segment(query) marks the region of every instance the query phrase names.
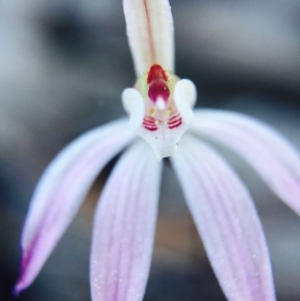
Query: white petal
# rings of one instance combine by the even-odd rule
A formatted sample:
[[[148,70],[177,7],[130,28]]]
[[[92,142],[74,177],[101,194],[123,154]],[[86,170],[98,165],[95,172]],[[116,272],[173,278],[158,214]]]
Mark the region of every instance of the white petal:
[[[105,187],[102,195],[98,204],[94,222],[91,261],[91,279],[92,301],[142,301],[149,272],[154,239],[157,213],[159,188],[161,173],[161,165],[151,150],[144,142],[140,141],[126,152],[117,164]]]
[[[260,222],[248,191],[230,167],[210,147],[187,135],[182,140],[182,146],[179,150],[176,158],[172,159],[175,169],[183,188],[191,212],[202,239],[214,271],[228,300],[233,301],[270,301],[275,300],[269,257],[265,240]]]
[[[145,72],[147,72],[153,64],[160,64],[165,69],[169,71],[174,71],[174,35],[173,22],[170,5],[168,0],[123,0],[123,5],[127,28],[127,32],[129,43],[133,58],[136,73],[138,77]]]
[[[122,96],[122,100],[123,106],[126,112],[130,115],[129,128],[130,130],[135,131],[142,125],[143,121],[145,108],[144,107],[144,101],[141,95],[136,89],[132,88],[128,88],[123,91]]]
[[[183,116],[187,108],[193,108],[196,102],[197,96],[197,92],[195,84],[191,81],[187,79],[182,79],[177,82],[175,86],[174,95],[175,105],[176,103],[177,108],[181,114]],[[189,114],[190,116],[190,113],[186,113]]]
[[[214,110],[199,110],[196,114],[196,118],[191,129],[198,133],[201,132],[218,141],[240,154],[258,173],[275,193],[300,216],[300,155],[285,137],[269,126],[255,119],[238,113]]]
[[[23,231],[22,238],[22,264],[20,277],[15,289],[17,293],[30,285],[37,275],[59,239],[77,212],[95,178],[105,164],[123,148],[127,143],[133,139],[133,136],[126,128],[127,119],[123,119],[104,126],[102,126],[82,135],[60,152],[44,172],[35,190],[30,206]]]

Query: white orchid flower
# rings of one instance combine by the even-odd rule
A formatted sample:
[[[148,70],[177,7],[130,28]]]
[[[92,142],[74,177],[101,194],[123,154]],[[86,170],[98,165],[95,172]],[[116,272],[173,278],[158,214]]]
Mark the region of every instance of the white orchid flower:
[[[128,118],[123,118],[85,133],[64,149],[46,169],[37,186],[32,199],[22,235],[22,263],[20,276],[15,288],[17,293],[26,288],[33,282],[58,241],[76,214],[95,178],[112,157],[125,149],[108,180],[101,195],[95,214],[90,266],[91,295],[93,301],[142,301],[149,272],[154,239],[162,164],[161,158],[169,157],[180,182],[190,209],[213,269],[227,299],[231,301],[274,301],[275,297],[269,255],[261,224],[249,192],[234,171],[214,149],[198,138],[199,134],[207,136],[223,144],[241,156],[253,167],[274,193],[284,201],[291,209],[300,215],[300,158],[293,146],[281,135],[267,125],[244,115],[227,111],[203,109],[192,111],[196,96],[196,89],[191,81],[178,78],[174,72],[173,20],[168,0],[123,0],[128,36],[137,77],[134,87],[125,90],[122,97],[125,110],[130,116],[128,130]]]

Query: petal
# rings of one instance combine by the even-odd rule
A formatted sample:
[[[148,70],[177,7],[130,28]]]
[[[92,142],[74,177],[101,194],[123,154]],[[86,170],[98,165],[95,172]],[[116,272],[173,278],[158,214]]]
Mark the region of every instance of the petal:
[[[137,130],[142,124],[143,122],[145,112],[144,103],[143,99],[141,95],[136,89],[132,88],[126,88],[122,93],[122,100],[123,106],[125,110],[130,116],[129,125],[129,129],[133,131]]]
[[[186,135],[182,142],[182,146],[179,150],[176,158],[172,159],[176,172],[181,183],[190,209],[198,230],[201,236],[213,269],[228,300],[233,301],[268,301],[275,300],[273,284],[269,257],[265,240],[259,219],[248,191],[230,167],[209,147],[190,136]]]
[[[78,138],[63,150],[52,162],[45,171],[40,180],[34,192],[25,224],[22,235],[22,262],[20,277],[15,287],[16,294],[30,285],[38,274],[43,265],[65,230],[70,223],[77,212],[95,178],[105,164],[123,148],[134,136],[126,129],[127,119],[123,119],[104,126],[99,127],[85,134]]]
[[[131,51],[133,58],[135,70],[138,77],[149,70],[152,65],[158,64],[169,71],[174,71],[174,35],[173,22],[170,5],[168,0],[123,0],[123,6],[125,15],[127,30],[127,34]]]
[[[161,165],[149,147],[143,142],[139,142],[127,151],[122,157],[115,168],[106,185],[97,208],[93,230],[91,262],[91,288],[93,301],[142,301],[149,272],[154,239],[157,213],[159,188],[161,173]]]
[[[200,110],[196,112],[195,121],[191,129],[199,133],[200,132],[205,134],[211,138],[215,139],[238,153],[254,168],[276,195],[280,198],[300,216],[300,155],[285,137],[269,126],[255,119],[238,113],[214,110]]]
[[[197,92],[195,84],[190,80],[186,79],[181,79],[176,83],[174,91],[174,97],[175,103],[180,113],[181,109],[184,112],[181,112],[182,116],[183,116],[185,111],[187,110],[186,108],[190,109],[194,107],[197,97]]]

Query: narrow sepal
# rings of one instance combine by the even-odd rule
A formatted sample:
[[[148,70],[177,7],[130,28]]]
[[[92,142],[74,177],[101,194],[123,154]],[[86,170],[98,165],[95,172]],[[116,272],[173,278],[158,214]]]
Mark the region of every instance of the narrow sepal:
[[[208,256],[214,271],[228,300],[233,301],[274,301],[275,297],[268,250],[259,219],[248,191],[233,171],[217,153],[205,144],[200,142],[190,135],[183,137],[182,146],[178,151],[177,157],[171,159],[181,184],[194,220],[202,239]]]
[[[15,292],[17,293],[29,286],[33,281],[67,227],[70,223],[77,212],[95,178],[105,164],[123,148],[134,136],[126,129],[127,119],[123,119],[95,129],[81,136],[61,151],[44,172],[34,192],[23,230],[21,246],[22,246],[21,270],[19,279],[15,287]]]
[[[138,77],[145,72],[147,72],[152,65],[159,64],[165,69],[169,71],[174,71],[174,37],[173,20],[170,5],[168,0],[123,0],[123,6],[125,15],[127,32],[130,47],[133,58],[135,70]]]
[[[196,133],[201,133],[207,135],[210,139],[214,139],[235,151],[249,163],[258,173],[274,193],[300,216],[300,157],[299,153],[291,143],[281,134],[273,128],[254,118],[238,113],[219,110],[208,110],[199,110],[195,111],[196,118],[191,128]]]
[[[158,201],[159,188],[161,173],[161,164],[154,155],[152,150],[141,140],[125,153],[115,167],[105,187],[97,207],[94,223],[92,242],[91,263],[91,273],[90,273],[92,296],[92,301],[142,301],[149,273],[153,244],[154,240]]]

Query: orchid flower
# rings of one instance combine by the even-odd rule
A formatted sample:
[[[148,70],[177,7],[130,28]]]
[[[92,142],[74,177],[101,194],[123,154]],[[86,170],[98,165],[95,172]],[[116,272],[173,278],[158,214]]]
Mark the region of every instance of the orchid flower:
[[[95,178],[107,163],[117,154],[124,151],[114,168],[103,190],[96,209],[92,240],[90,267],[91,297],[93,301],[142,301],[150,268],[156,223],[162,163],[162,158],[169,157],[180,182],[193,218],[203,242],[214,272],[227,299],[231,301],[274,301],[275,296],[269,255],[261,224],[249,192],[234,171],[218,153],[199,136],[205,136],[224,145],[245,159],[278,197],[282,199],[291,209],[300,215],[300,158],[293,146],[280,134],[262,122],[238,113],[206,109],[192,110],[196,99],[196,89],[191,81],[177,77],[174,72],[173,20],[168,0],[123,0],[128,36],[137,78],[134,88],[125,89],[122,95],[123,106],[130,117],[114,121],[85,133],[69,145],[56,157],[43,174],[34,192],[22,235],[22,252],[20,276],[15,287],[16,294],[28,287],[34,280],[64,232],[76,214]]]

